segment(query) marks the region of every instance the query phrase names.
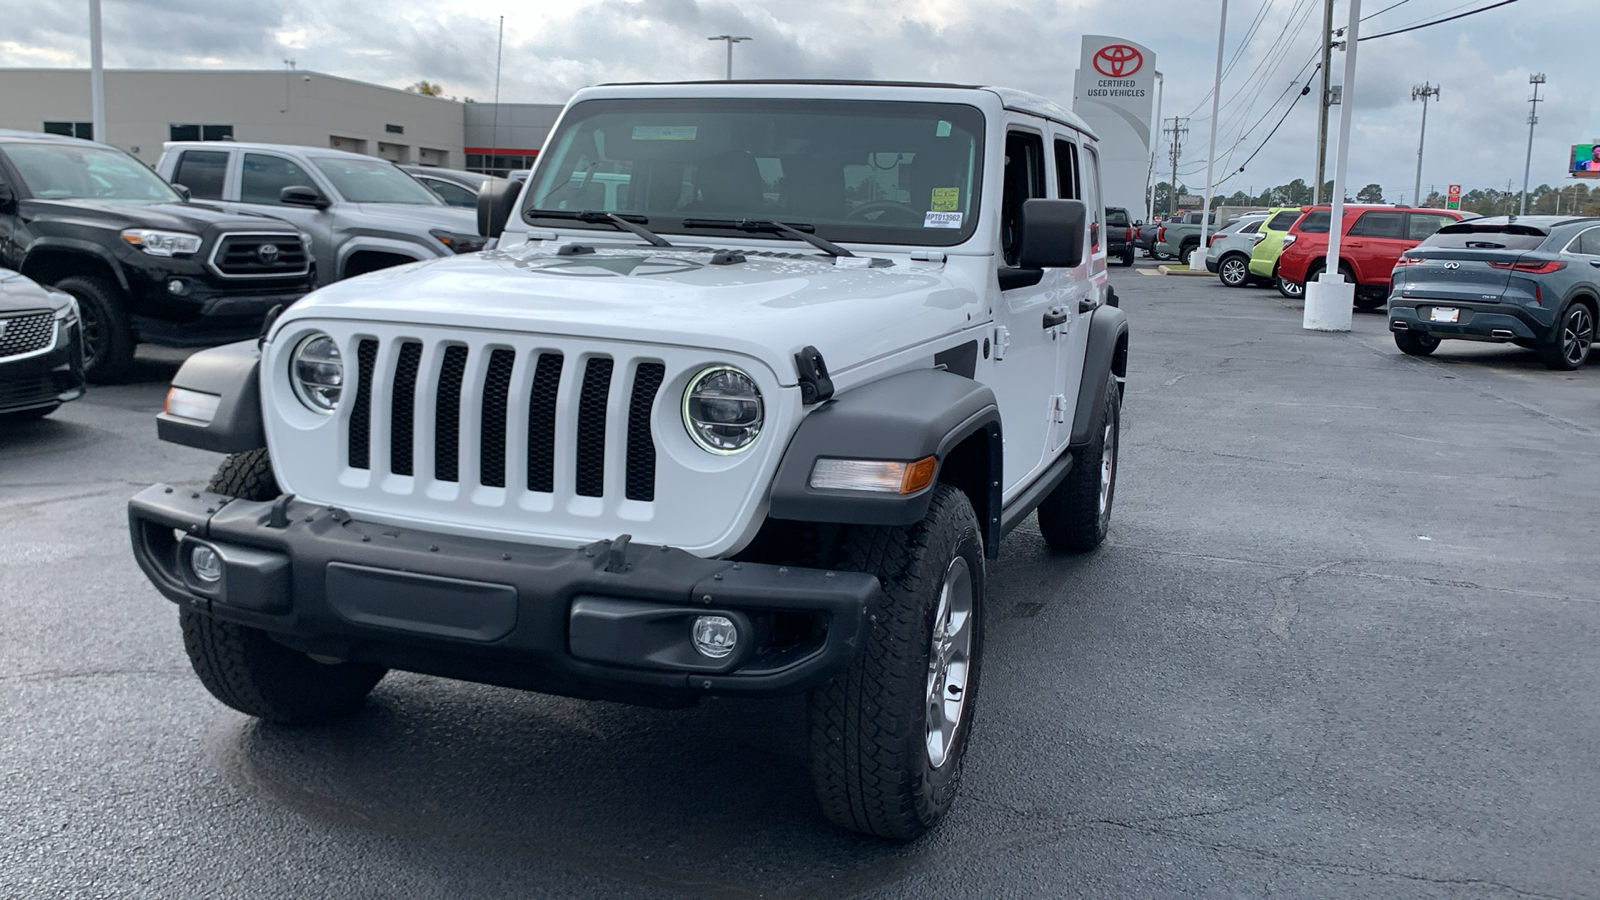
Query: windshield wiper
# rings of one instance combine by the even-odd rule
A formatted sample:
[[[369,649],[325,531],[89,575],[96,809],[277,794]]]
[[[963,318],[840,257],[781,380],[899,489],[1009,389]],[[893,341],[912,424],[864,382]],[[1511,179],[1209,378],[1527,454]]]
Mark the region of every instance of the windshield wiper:
[[[652,245],[659,247],[673,247],[671,243],[643,227],[650,219],[641,215],[620,215],[615,212],[587,210],[586,211],[529,209],[527,215],[549,218],[568,219],[599,224],[611,224],[619,229],[632,233]]]
[[[772,220],[730,219],[698,219],[692,218],[683,220],[682,228],[724,228],[756,233],[780,234],[809,243],[813,246],[835,257],[855,257],[852,252],[831,242],[807,232],[816,230],[813,225],[801,223],[794,226]]]

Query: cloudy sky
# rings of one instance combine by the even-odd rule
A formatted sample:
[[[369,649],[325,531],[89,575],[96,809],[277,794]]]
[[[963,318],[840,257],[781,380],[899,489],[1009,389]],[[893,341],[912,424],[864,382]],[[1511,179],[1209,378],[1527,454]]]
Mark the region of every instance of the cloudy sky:
[[[403,87],[421,78],[441,83],[448,94],[487,100],[494,96],[496,31],[503,14],[506,40],[499,96],[506,101],[561,102],[582,85],[611,81],[718,78],[723,74],[725,45],[706,41],[708,34],[733,33],[755,38],[735,50],[737,77],[929,80],[1000,84],[1033,91],[1069,103],[1082,33],[1126,36],[1154,49],[1167,80],[1163,116],[1191,114],[1191,134],[1180,168],[1180,181],[1203,184],[1220,0],[878,0],[869,4],[852,0],[524,0],[516,4],[443,0],[103,0],[107,66],[143,68],[278,68],[290,56],[304,69]],[[1411,87],[1426,81],[1441,86],[1441,98],[1430,106],[1423,185],[1521,186],[1526,145],[1530,71],[1548,75],[1534,147],[1532,183],[1561,184],[1569,144],[1600,138],[1600,79],[1592,60],[1600,25],[1594,0],[1517,0],[1500,8],[1423,30],[1365,41],[1360,46],[1350,178],[1355,186],[1377,181],[1392,201],[1412,190],[1421,104],[1411,101]],[[1254,152],[1310,72],[1320,26],[1321,0],[1230,0],[1226,55],[1232,70],[1224,85],[1219,160],[1233,147],[1233,169]],[[84,66],[88,59],[86,9],[83,0],[1,0],[0,66]],[[1300,101],[1271,142],[1226,188],[1256,189],[1311,175],[1315,151],[1315,94]],[[1491,5],[1500,0],[1363,0],[1364,35],[1388,31]],[[1338,0],[1335,24],[1347,21],[1349,0]],[[1334,81],[1342,80],[1343,53],[1334,54]]]

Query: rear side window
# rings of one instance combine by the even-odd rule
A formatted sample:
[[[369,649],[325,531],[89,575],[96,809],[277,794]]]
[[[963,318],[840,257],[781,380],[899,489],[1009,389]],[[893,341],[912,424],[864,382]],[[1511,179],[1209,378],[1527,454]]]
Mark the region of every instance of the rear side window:
[[[1422,241],[1421,247],[1451,249],[1534,250],[1544,243],[1548,236],[1547,232],[1524,225],[1474,225],[1466,223],[1457,224],[1453,223]]]
[[[1290,210],[1277,213],[1268,221],[1265,227],[1270,230],[1279,231],[1286,231],[1293,225],[1300,215],[1298,211]]]
[[[1329,210],[1315,210],[1305,214],[1299,221],[1298,230],[1303,233],[1328,233],[1330,229],[1331,214]]]
[[[1577,246],[1576,252],[1583,254],[1600,256],[1600,226],[1589,229],[1581,234],[1576,242]]]
[[[225,152],[188,150],[181,153],[172,178],[173,183],[184,185],[194,198],[222,200],[225,174],[229,155]]]
[[[1408,237],[1413,240],[1424,240],[1442,228],[1455,223],[1455,219],[1447,216],[1435,214],[1413,213],[1409,216]]]
[[[1366,237],[1400,239],[1405,235],[1405,214],[1396,212],[1366,212],[1360,216],[1347,233],[1353,237],[1361,236]]]
[[[1086,146],[1084,150],[1082,180],[1084,194],[1083,198],[1088,208],[1091,219],[1090,230],[1092,246],[1097,250],[1100,245],[1100,224],[1103,219],[1099,187],[1098,156],[1094,149]]]
[[[1253,234],[1258,232],[1262,224],[1261,222],[1257,221],[1248,224],[1239,229],[1239,233],[1246,234]]]
[[[288,160],[278,156],[259,154],[245,154],[240,184],[240,201],[247,203],[281,205],[280,193],[283,188],[291,186],[315,187],[315,183],[300,167]]]
[[[1020,211],[1025,200],[1047,197],[1043,141],[1039,135],[1022,132],[1013,132],[1007,135],[1006,143],[1001,225],[1003,252],[1007,266],[1016,266],[1020,249]]]
[[[1079,179],[1079,169],[1076,145],[1066,140],[1057,139],[1054,143],[1058,183],[1058,197],[1062,199],[1079,199],[1082,195]]]

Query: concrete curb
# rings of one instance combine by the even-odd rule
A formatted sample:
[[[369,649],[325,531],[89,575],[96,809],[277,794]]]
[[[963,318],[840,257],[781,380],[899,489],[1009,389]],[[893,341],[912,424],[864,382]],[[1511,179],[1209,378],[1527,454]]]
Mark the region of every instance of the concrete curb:
[[[1201,276],[1215,278],[1216,274],[1208,271],[1204,268],[1194,269],[1179,265],[1175,266],[1161,265],[1156,268],[1162,275],[1183,276]]]

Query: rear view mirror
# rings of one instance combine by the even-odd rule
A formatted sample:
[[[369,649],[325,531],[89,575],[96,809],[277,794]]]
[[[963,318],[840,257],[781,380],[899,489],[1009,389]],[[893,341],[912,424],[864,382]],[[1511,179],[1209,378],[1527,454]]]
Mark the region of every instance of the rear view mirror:
[[[521,182],[495,177],[487,180],[479,186],[477,200],[477,223],[479,235],[488,238],[497,238],[501,236],[511,216],[523,186]]]
[[[1085,204],[1078,200],[1029,199],[1022,204],[1020,219],[1020,247],[1019,260],[1021,268],[1073,268],[1083,264],[1084,242],[1088,216]]]
[[[279,195],[281,203],[285,205],[324,209],[332,204],[329,200],[313,187],[299,185],[293,185],[282,188]]]

